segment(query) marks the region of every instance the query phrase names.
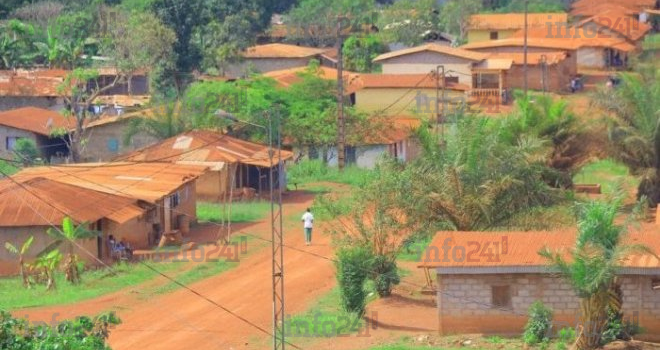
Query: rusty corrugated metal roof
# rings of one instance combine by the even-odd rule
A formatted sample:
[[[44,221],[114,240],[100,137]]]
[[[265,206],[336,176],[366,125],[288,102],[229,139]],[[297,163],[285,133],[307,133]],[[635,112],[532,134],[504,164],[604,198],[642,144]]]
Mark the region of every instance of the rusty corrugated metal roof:
[[[56,182],[63,183],[86,189],[145,201],[151,203],[155,203],[166,196],[174,192],[183,185],[194,180],[206,171],[207,166],[173,164],[165,162],[139,163],[117,162],[119,163],[91,163],[25,168],[13,177],[21,180],[38,177],[43,177]]]
[[[381,62],[393,58],[417,53],[426,51],[438,53],[466,59],[474,61],[481,61],[487,57],[481,53],[466,50],[437,44],[426,44],[410,48],[395,51],[379,55],[372,61],[377,62]]]
[[[184,162],[191,165],[195,162],[204,163],[212,162],[217,163],[240,163],[265,167],[270,167],[270,161],[268,155],[268,146],[246,141],[217,132],[202,130],[195,130],[162,141],[156,144],[131,153],[120,158],[126,161],[151,161],[155,159],[170,162]],[[282,150],[282,160],[293,158],[293,152]],[[273,162],[277,163],[277,154]]]
[[[105,217],[109,219],[120,223],[133,218],[142,214],[143,210],[137,206],[137,200],[83,188],[42,177],[15,178],[21,185],[17,184],[9,179],[0,179],[0,227],[33,226],[42,226],[59,225],[65,216],[71,217],[75,222],[93,222]]]
[[[355,77],[349,87],[353,91],[369,88],[403,88],[407,89],[418,88],[426,88],[435,89],[438,85],[437,79],[430,74],[360,74]],[[445,89],[457,91],[467,91],[471,88],[464,84],[456,83],[448,81]],[[440,86],[442,86],[442,80],[440,80]]]
[[[478,14],[470,16],[470,22],[468,30],[511,30],[524,29],[525,17],[525,13],[505,13],[503,14]],[[545,27],[547,23],[553,23],[560,22],[564,23],[568,21],[568,14],[564,13],[528,13],[528,28],[537,27]]]
[[[0,112],[0,124],[9,127],[29,131],[38,134],[47,136],[57,129],[63,128],[66,130],[73,128],[75,124],[73,120],[69,120],[64,116],[57,112],[45,109],[34,107],[25,107],[21,108]]]
[[[590,23],[594,23],[600,26],[617,33],[633,41],[636,41],[640,39],[653,28],[645,23],[640,22],[631,16],[627,16],[614,9],[609,10],[586,19],[577,24],[577,27],[582,27]],[[601,38],[611,38],[608,34],[599,32],[598,37]]]
[[[575,244],[577,231],[573,229],[552,231],[512,232],[440,232],[436,234],[426,253],[422,256],[419,267],[430,268],[498,268],[505,272],[507,268],[538,267],[548,266],[548,261],[537,253],[546,247],[553,251],[565,254],[568,258],[570,250]],[[631,232],[626,238],[627,243],[644,244],[656,252],[660,253],[660,231],[656,225],[644,225],[642,229]],[[648,255],[635,255],[630,257],[624,262],[623,267],[634,268],[649,268],[660,269],[660,258]],[[452,254],[456,251],[455,247],[459,247],[455,258]],[[444,256],[446,250],[449,256]]]

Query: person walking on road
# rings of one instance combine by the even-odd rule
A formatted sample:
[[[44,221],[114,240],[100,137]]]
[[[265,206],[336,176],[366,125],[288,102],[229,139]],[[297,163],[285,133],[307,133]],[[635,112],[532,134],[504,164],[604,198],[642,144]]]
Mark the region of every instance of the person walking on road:
[[[304,230],[305,234],[305,241],[307,246],[311,245],[312,235],[312,231],[314,218],[309,207],[303,215],[301,220],[303,223]]]

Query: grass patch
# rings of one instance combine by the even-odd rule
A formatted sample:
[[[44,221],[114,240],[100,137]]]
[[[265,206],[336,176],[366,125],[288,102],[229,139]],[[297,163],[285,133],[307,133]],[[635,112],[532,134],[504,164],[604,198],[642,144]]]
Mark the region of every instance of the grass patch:
[[[155,262],[145,261],[146,266],[140,263],[118,263],[113,266],[114,275],[108,269],[88,271],[82,274],[82,284],[74,286],[65,281],[64,274],[60,273],[56,275],[57,290],[47,291],[43,285],[36,285],[31,289],[23,289],[20,276],[0,278],[0,309],[9,310],[24,308],[76,303],[118,291],[124,288],[139,285],[160,276],[147,266],[149,266],[186,285],[221,273],[237,266],[241,262],[229,262],[221,258],[216,262],[202,262],[189,269],[184,268],[190,263],[173,261],[165,262]],[[141,292],[148,297],[153,293],[162,294],[180,288],[173,281],[160,286],[143,288]],[[256,247],[254,242],[250,241],[250,237],[246,237],[250,248],[247,255],[239,255],[239,260],[257,250],[267,243],[260,243]],[[239,242],[242,236],[233,236],[231,242]]]
[[[306,160],[298,163],[287,170],[288,184],[295,187],[296,185],[300,186],[309,183],[325,181],[350,185],[356,187],[365,183],[372,172],[366,169],[362,169],[355,166],[347,166],[342,172],[336,167],[329,167],[319,160]]]
[[[82,283],[78,285],[73,285],[66,281],[63,273],[56,273],[56,282],[57,290],[47,291],[43,285],[37,285],[30,289],[23,289],[20,276],[14,277],[0,278],[0,309],[9,310],[23,308],[75,303],[117,291],[123,288],[137,285],[159,276],[147,267],[140,264],[133,264],[119,263],[114,266],[113,270],[116,274],[112,274],[106,269],[102,270],[88,271],[82,274]],[[157,265],[158,271],[169,275],[181,269],[182,265],[178,263],[165,263]]]
[[[603,194],[613,194],[619,184],[623,185],[625,189],[632,189],[636,188],[638,184],[638,180],[630,174],[628,169],[625,165],[610,159],[606,159],[591,163],[583,167],[579,173],[574,176],[573,181],[580,184],[601,184],[601,189]]]
[[[326,338],[344,336],[357,333],[363,335],[368,334],[369,328],[365,325],[365,321],[353,314],[341,310],[340,294],[339,289],[336,287],[319,299],[316,304],[303,314],[291,316],[287,316],[285,323],[285,329],[287,336],[298,339],[305,338]]]
[[[270,211],[271,203],[264,201],[258,201],[256,202],[237,202],[231,204],[231,221],[235,223],[244,222],[253,222],[265,219]],[[220,203],[215,203],[201,202],[197,204],[197,215],[200,222],[210,222],[219,223],[227,220],[224,205]]]

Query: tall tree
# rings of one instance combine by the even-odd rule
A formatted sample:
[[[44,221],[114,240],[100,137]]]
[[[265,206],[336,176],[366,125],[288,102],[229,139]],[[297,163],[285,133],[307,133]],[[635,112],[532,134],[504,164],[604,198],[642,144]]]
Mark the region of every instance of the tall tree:
[[[411,46],[420,44],[429,33],[440,31],[439,20],[439,6],[437,1],[433,0],[402,0],[396,2],[382,10],[378,20],[379,35],[383,37],[386,42],[393,43],[400,43]]]
[[[583,328],[576,341],[576,349],[581,350],[589,350],[598,348],[602,345],[602,337],[607,325],[608,315],[608,307],[618,314],[621,309],[621,301],[620,288],[617,284],[617,275],[625,260],[632,254],[640,253],[655,255],[648,248],[640,245],[631,245],[624,242],[625,234],[625,227],[615,223],[623,202],[620,198],[609,202],[591,202],[578,207],[579,211],[578,232],[575,246],[571,251],[568,260],[562,252],[554,252],[546,248],[538,253],[547,258],[551,265],[559,270],[562,276],[573,288],[580,300],[581,322]]]
[[[660,72],[653,66],[640,65],[637,73],[625,73],[621,74],[622,83],[615,89],[600,89],[594,97],[594,102],[613,113],[615,117],[611,124],[609,134],[615,157],[628,166],[632,173],[641,178],[637,194],[638,198],[645,196],[651,206],[656,206],[660,201],[660,76]]]
[[[483,5],[482,0],[448,0],[442,7],[440,11],[440,22],[446,31],[458,37],[460,41],[464,41],[467,36],[467,31],[469,26],[470,16],[483,10]]]
[[[89,111],[96,98],[106,91],[121,83],[128,83],[130,88],[130,79],[136,72],[147,70],[161,60],[171,55],[171,48],[175,38],[174,33],[163,25],[156,17],[148,13],[135,13],[119,19],[121,24],[109,32],[109,45],[103,49],[108,56],[112,58],[116,69],[115,79],[106,85],[98,85],[99,74],[98,70],[78,68],[73,70],[65,79],[59,88],[59,92],[64,98],[69,108],[69,115],[73,120],[76,129],[72,132],[65,132],[68,136],[68,144],[73,161],[80,161],[85,146],[89,137],[86,126],[91,117]]]
[[[375,68],[373,61],[379,54],[386,52],[386,46],[381,42],[377,36],[371,35],[361,37],[357,36],[350,36],[344,43],[343,49],[344,67],[348,71],[371,73]]]

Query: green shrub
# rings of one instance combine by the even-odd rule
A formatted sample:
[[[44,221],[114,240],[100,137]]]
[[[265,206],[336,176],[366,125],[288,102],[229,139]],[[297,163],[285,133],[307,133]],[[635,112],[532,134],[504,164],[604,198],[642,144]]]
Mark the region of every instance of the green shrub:
[[[548,308],[540,301],[535,301],[528,310],[529,318],[524,331],[523,339],[525,343],[531,345],[544,342],[549,338],[547,336],[552,326],[552,319],[553,317],[552,310]]]
[[[338,284],[339,284],[342,305],[344,310],[348,312],[355,312],[360,318],[364,313],[366,302],[366,294],[364,288],[364,284],[369,274],[370,268],[373,263],[373,255],[369,249],[361,246],[355,246],[342,248],[338,252],[338,259],[336,263]]]
[[[574,328],[573,328],[567,327],[569,328],[563,328],[558,332],[557,337],[558,341],[566,343],[569,343],[574,341],[576,337],[576,333]]]
[[[604,345],[617,340],[630,340],[631,336],[641,333],[641,330],[638,324],[624,319],[622,313],[618,313],[608,308],[608,322],[601,337],[601,344]]]
[[[400,284],[400,276],[399,276],[396,262],[385,256],[379,255],[374,257],[372,267],[373,275],[373,279],[375,283],[376,290],[381,297],[385,297],[391,295],[392,286]]]
[[[109,333],[109,327],[121,323],[118,317],[112,312],[100,315],[92,319],[85,316],[79,317],[74,320],[62,321],[56,325],[52,324],[33,325],[26,320],[13,318],[8,312],[0,310],[0,349],[26,350],[41,349],[65,349],[88,350],[104,350],[109,349],[106,343]]]

